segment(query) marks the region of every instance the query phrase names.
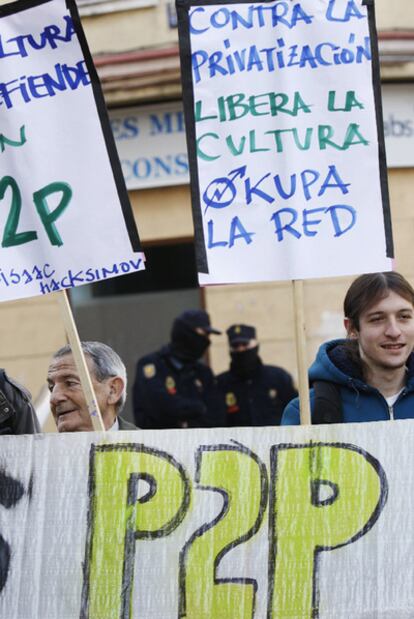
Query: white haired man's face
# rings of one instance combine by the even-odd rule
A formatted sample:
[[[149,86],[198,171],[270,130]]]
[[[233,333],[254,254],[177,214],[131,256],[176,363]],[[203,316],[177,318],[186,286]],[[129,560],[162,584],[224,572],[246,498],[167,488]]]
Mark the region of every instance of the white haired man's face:
[[[47,380],[50,393],[50,402],[51,410],[57,426],[58,432],[68,432],[93,431],[92,422],[80,381],[79,375],[72,354],[52,359],[48,371]],[[123,381],[121,377],[109,377],[100,382],[95,376],[94,365],[89,355],[85,355],[98,405],[103,419],[105,429],[110,429],[116,418],[116,404],[121,396],[123,388]]]

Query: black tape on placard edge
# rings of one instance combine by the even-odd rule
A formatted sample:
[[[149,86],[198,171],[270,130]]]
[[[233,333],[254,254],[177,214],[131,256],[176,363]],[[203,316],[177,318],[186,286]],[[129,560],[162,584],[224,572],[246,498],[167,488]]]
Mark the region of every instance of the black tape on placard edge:
[[[66,0],[66,8],[69,10],[90,78],[94,97],[108,155],[112,169],[119,199],[132,248],[134,252],[141,251],[140,241],[128,195],[112,131],[110,125],[106,107],[99,80],[92,58],[81,24],[76,5],[74,0]],[[20,0],[0,7],[0,18],[5,17],[45,4],[52,0]]]
[[[137,252],[141,251],[140,241],[131,206],[121,166],[109,120],[106,106],[97,72],[93,62],[92,58],[82,26],[76,4],[74,0],[66,0],[66,5],[71,15],[76,33],[81,47],[91,81],[94,97],[109,158],[113,172],[115,182],[126,226],[133,251]]]
[[[362,0],[362,4],[367,7],[372,59],[372,77],[374,96],[376,116],[380,178],[386,245],[386,255],[390,258],[394,258],[394,247],[392,231],[392,226],[389,196],[386,157],[382,103],[382,99],[380,81],[380,68],[378,42],[375,15],[375,9],[374,0]]]
[[[178,27],[181,71],[181,77],[188,156],[189,160],[190,182],[191,199],[195,241],[196,261],[198,273],[209,274],[205,242],[199,189],[196,145],[196,138],[194,108],[194,94],[192,78],[191,55],[191,47],[188,14],[190,7],[197,4],[194,0],[176,0],[177,22]],[[216,5],[252,3],[252,0],[216,0],[208,3]],[[270,3],[274,0],[263,0]]]
[[[181,78],[186,135],[189,163],[192,212],[194,229],[194,238],[197,272],[208,274],[208,266],[204,235],[199,188],[196,146],[196,137],[194,107],[194,95],[192,78],[191,55],[191,49],[188,12],[191,4],[188,0],[177,0],[176,4],[181,70]]]
[[[15,14],[34,7],[49,0],[18,0],[18,1],[6,4],[7,5],[0,6],[0,17],[5,17],[10,15]]]

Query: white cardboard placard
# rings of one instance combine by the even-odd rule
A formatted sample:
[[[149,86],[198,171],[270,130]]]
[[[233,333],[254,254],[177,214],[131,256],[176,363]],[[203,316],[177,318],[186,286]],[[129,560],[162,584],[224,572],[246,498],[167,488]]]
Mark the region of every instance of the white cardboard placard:
[[[70,1],[54,0],[47,2],[20,2],[0,7],[0,75],[0,147],[1,170],[0,187],[0,300],[26,297],[71,287],[144,268],[144,256],[139,251],[139,242],[96,74],[79,21],[75,4]]]
[[[376,47],[373,8],[361,0],[313,0],[216,4],[178,0],[182,65],[184,83],[186,119],[200,283],[210,284],[309,278],[346,275],[391,269],[392,245],[379,93],[379,77],[373,65],[376,55]]]

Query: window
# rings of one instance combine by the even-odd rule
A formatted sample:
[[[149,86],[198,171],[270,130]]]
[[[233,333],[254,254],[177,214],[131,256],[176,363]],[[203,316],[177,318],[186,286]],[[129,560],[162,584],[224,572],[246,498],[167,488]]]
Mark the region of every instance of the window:
[[[192,242],[184,242],[176,244],[155,245],[143,248],[146,258],[146,270],[131,274],[115,277],[86,286],[79,286],[71,290],[71,298],[76,302],[82,299],[101,298],[118,295],[137,294],[190,289],[198,288],[197,273],[195,259],[194,246]]]

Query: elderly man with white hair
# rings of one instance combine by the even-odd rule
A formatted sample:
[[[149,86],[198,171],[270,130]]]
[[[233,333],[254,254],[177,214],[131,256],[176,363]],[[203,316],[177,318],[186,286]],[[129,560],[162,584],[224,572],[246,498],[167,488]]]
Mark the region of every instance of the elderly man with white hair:
[[[96,342],[82,342],[81,344],[90,374],[97,401],[102,417],[105,429],[110,431],[125,430],[137,430],[136,426],[123,419],[120,414],[125,403],[127,380],[125,366],[117,353],[104,343]],[[48,371],[47,380],[50,393],[50,406],[59,432],[93,431],[92,421],[88,409],[75,362],[70,346],[66,345],[57,351],[53,356]]]

